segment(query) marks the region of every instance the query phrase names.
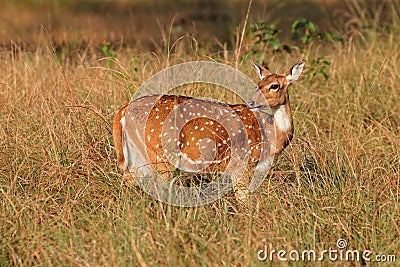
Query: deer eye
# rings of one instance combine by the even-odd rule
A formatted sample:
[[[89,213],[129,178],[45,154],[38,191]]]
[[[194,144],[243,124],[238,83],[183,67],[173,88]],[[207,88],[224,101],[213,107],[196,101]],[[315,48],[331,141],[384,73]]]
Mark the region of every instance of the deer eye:
[[[279,88],[279,85],[278,84],[274,84],[270,86],[270,90],[275,90]]]

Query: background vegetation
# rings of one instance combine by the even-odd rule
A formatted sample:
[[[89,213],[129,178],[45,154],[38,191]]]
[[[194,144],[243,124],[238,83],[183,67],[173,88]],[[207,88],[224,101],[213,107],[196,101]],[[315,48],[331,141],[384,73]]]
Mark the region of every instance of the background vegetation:
[[[2,3],[0,69],[0,266],[72,265],[85,266],[182,265],[253,266],[274,264],[257,260],[257,253],[267,242],[271,249],[299,250],[336,248],[336,239],[347,239],[349,249],[372,250],[376,254],[395,254],[399,262],[400,238],[400,102],[399,98],[400,76],[398,69],[400,54],[400,4],[396,1],[283,1],[253,2],[247,14],[248,3],[240,1],[80,1],[24,1]],[[267,65],[273,70],[281,71],[301,59],[307,60],[306,72],[290,91],[295,127],[294,140],[277,162],[270,176],[253,196],[249,205],[244,207],[227,197],[204,207],[178,208],[160,203],[121,180],[115,162],[110,124],[118,107],[128,101],[137,88],[154,73],[170,65],[193,60],[210,60],[234,66],[256,80],[251,60]],[[192,88],[185,93],[231,100],[223,91],[217,95],[209,88]],[[327,259],[319,265],[331,265]]]

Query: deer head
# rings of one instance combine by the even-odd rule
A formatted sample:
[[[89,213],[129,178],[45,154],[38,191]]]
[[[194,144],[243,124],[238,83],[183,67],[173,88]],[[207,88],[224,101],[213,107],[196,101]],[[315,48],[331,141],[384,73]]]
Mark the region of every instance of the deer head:
[[[258,73],[261,80],[258,84],[256,92],[248,102],[248,106],[252,109],[256,109],[269,108],[273,109],[277,108],[282,105],[286,104],[288,97],[288,87],[291,83],[299,78],[303,70],[306,61],[301,61],[286,71],[281,75],[272,73],[266,68],[253,63]]]

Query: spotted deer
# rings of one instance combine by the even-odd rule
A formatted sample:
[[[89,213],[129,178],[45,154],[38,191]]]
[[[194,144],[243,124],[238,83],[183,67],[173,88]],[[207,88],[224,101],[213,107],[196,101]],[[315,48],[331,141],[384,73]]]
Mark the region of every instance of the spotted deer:
[[[175,95],[150,95],[139,98],[121,107],[114,118],[113,127],[113,135],[118,166],[127,175],[132,169],[141,170],[133,175],[149,175],[156,171],[168,180],[172,171],[177,168],[190,172],[203,172],[208,173],[218,171],[224,172],[232,159],[233,143],[246,155],[246,165],[239,168],[247,168],[251,170],[237,181],[236,190],[236,197],[241,199],[248,195],[249,178],[254,171],[267,172],[272,163],[268,159],[277,157],[291,141],[293,134],[293,123],[289,100],[288,86],[301,76],[305,62],[301,61],[282,74],[271,73],[268,69],[253,63],[261,80],[258,82],[256,91],[247,104],[228,104]]]

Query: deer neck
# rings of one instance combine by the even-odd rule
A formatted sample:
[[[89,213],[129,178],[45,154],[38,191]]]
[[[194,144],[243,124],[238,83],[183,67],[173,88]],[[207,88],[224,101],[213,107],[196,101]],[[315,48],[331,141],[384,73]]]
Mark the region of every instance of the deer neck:
[[[290,104],[287,96],[285,103],[281,105],[271,108],[267,106],[260,105],[249,109],[253,112],[264,118],[262,120],[263,124],[268,120],[268,124],[274,124],[279,132],[286,133],[292,133],[293,131],[292,112],[291,114]],[[266,120],[264,116],[268,116],[268,119]]]
[[[274,121],[276,126],[279,131],[283,132],[287,132],[292,131],[293,128],[292,117],[289,100],[287,99],[286,103],[279,106],[273,109],[272,110],[274,117]]]
[[[276,132],[276,143],[275,156],[278,156],[285,148],[290,142],[293,136],[293,120],[289,102],[287,99],[286,103],[280,106],[273,110],[274,116],[274,121]]]

